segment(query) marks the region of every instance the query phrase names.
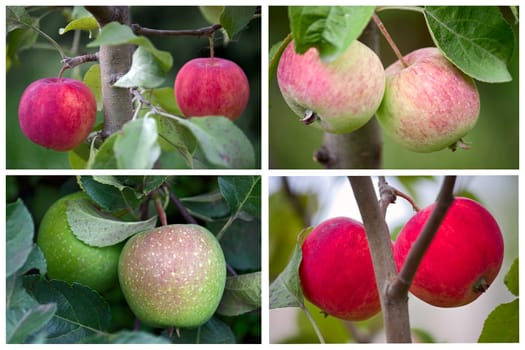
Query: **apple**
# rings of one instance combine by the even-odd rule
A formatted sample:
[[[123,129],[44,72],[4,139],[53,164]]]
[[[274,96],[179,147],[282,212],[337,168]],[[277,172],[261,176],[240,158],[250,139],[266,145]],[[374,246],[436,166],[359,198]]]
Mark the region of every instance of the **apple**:
[[[174,84],[175,96],[180,109],[185,117],[216,116],[223,116],[233,121],[239,118],[247,106],[249,98],[249,82],[243,70],[235,63],[229,60],[215,57],[211,58],[198,58],[188,61],[178,72]]]
[[[25,90],[20,100],[18,112],[20,126],[22,131],[31,141],[44,147],[59,151],[67,151],[75,148],[87,138],[95,123],[97,110],[95,97],[91,91],[82,81],[66,78],[44,78],[31,83]]]
[[[449,209],[426,253],[415,275],[410,291],[420,299],[432,305],[442,307],[455,307],[465,305],[475,300],[486,290],[496,277],[502,264],[504,249],[503,237],[497,223],[491,214],[480,204],[470,199],[457,197]],[[435,203],[417,212],[401,230],[394,244],[394,257],[399,271],[402,267],[412,245],[418,237],[434,208]]]
[[[311,302],[328,314],[346,320],[363,320],[371,317],[380,311],[380,302],[373,267],[372,259],[370,254],[364,226],[360,223],[352,219],[344,217],[337,217],[325,221],[318,225],[307,237],[302,245],[302,259],[299,269],[299,276],[304,296]]]
[[[480,109],[480,98],[474,81],[450,63],[436,47],[429,47],[416,50],[403,57],[409,67],[404,67],[400,60],[386,68],[386,86],[383,100],[377,112],[378,120],[386,131],[396,142],[410,150],[417,152],[430,152],[437,151],[450,146],[454,147],[456,143],[472,129],[477,121]]]
[[[75,200],[90,200],[84,192],[77,192],[61,198],[50,207],[42,218],[38,232],[37,243],[43,253],[47,263],[47,273],[49,278],[63,280],[70,283],[76,282],[85,285],[102,293],[118,286],[118,261],[123,244],[104,247],[98,247],[90,246],[76,238],[69,225],[66,212],[68,202]]]
[[[312,115],[317,117],[323,130],[332,133],[348,133],[360,128],[370,120],[381,103],[385,86],[385,75],[383,66],[377,55],[367,46],[356,40],[339,56],[331,62],[322,62],[317,49],[311,48],[303,54],[296,53],[294,47],[294,41],[290,42],[284,51],[280,59],[277,71],[277,78],[280,90],[288,106],[299,116],[308,122],[308,117]]]
[[[208,321],[217,309],[225,287],[226,275],[225,259],[219,242],[206,228],[191,224],[176,224],[161,227],[134,235],[124,246],[119,263],[119,279],[122,291],[132,311],[144,323],[155,326],[196,327]]]

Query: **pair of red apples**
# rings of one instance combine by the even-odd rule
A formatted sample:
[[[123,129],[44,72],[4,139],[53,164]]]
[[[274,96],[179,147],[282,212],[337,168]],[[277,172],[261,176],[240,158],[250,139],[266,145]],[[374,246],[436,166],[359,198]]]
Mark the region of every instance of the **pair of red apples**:
[[[45,78],[36,81],[29,85],[24,92],[19,104],[19,121],[22,131],[31,141],[42,146],[59,151],[66,151],[76,148],[86,139],[93,128],[96,118],[97,107],[95,97],[91,91],[83,82],[67,78]],[[212,116],[224,116],[233,121],[237,119],[246,108],[249,97],[249,82],[243,70],[233,62],[225,59],[215,58],[198,58],[188,61],[177,74],[174,86],[176,100],[182,113],[187,117]]]
[[[465,305],[477,299],[496,277],[502,264],[504,247],[502,235],[497,223],[490,213],[478,203],[470,199],[457,197],[449,209],[420,265],[410,288],[411,293],[420,299],[432,305],[440,307],[455,307]],[[305,297],[328,314],[347,320],[362,320],[367,319],[378,313],[381,308],[371,257],[364,227],[361,223],[347,217],[337,217],[325,221],[318,225],[302,243],[302,260],[299,270],[300,280]],[[398,271],[402,268],[411,247],[418,237],[434,208],[434,204],[415,214],[405,225],[392,245],[394,258]]]

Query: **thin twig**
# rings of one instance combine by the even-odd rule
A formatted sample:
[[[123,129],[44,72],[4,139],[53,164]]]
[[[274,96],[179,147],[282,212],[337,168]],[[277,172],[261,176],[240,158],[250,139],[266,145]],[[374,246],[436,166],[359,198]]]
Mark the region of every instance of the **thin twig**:
[[[388,293],[393,296],[403,295],[407,294],[414,277],[424,255],[436,233],[450,206],[453,202],[454,198],[453,192],[456,179],[456,176],[447,176],[444,180],[436,200],[435,206],[428,220],[425,224],[418,238],[412,246],[397,278],[391,285]]]
[[[196,37],[208,36],[213,33],[222,28],[221,24],[216,24],[209,26],[197,29],[189,30],[163,30],[147,28],[143,27],[138,24],[132,24],[131,28],[134,34],[138,35],[155,36],[198,36]]]
[[[180,200],[175,194],[171,188],[166,182],[163,187],[168,191],[171,200],[187,223],[194,224],[198,224],[195,218],[193,218],[191,214],[189,212],[184,206]]]
[[[81,56],[69,57],[67,56],[62,59],[61,62],[67,69],[73,68],[79,65],[87,62],[91,62],[98,61],[99,58],[98,53],[82,55]]]

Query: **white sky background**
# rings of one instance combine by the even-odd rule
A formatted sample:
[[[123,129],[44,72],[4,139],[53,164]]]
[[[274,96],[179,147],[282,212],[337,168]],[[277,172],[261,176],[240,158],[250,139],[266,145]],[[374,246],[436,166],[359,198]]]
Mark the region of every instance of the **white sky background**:
[[[439,308],[431,306],[411,296],[409,301],[411,328],[421,328],[430,332],[439,342],[476,342],[487,315],[499,304],[512,301],[515,297],[508,292],[503,283],[503,278],[513,260],[518,254],[517,234],[518,202],[518,179],[514,176],[479,176],[473,177],[459,176],[455,187],[456,191],[462,189],[468,190],[476,194],[498,222],[505,238],[505,261],[497,278],[487,292],[471,304],[458,308]],[[316,192],[319,197],[319,209],[312,219],[314,226],[329,218],[337,216],[347,216],[362,221],[348,181],[345,177],[305,177],[289,177],[290,188],[295,192]],[[299,309],[289,308],[270,311],[270,343],[278,342],[296,333],[296,315]],[[390,229],[400,225],[407,221],[414,213],[409,203],[402,198],[398,198],[396,204],[389,206],[386,219]],[[417,191],[418,197],[416,201],[421,208],[426,207],[434,201],[442,181],[441,176],[434,181],[426,180],[420,182]],[[269,177],[269,193],[277,190],[280,185],[280,179],[276,177]],[[392,177],[387,177],[387,182],[403,191],[403,187]],[[373,177],[373,182],[377,189],[377,178]]]

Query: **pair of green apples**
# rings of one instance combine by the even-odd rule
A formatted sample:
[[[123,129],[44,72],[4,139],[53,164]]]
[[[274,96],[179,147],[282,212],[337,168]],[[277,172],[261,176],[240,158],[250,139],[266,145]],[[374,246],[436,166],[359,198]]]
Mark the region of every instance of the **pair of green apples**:
[[[134,314],[144,323],[155,326],[197,327],[209,320],[217,308],[224,290],[226,277],[226,267],[224,255],[219,243],[213,234],[203,227],[196,225],[169,225],[136,234],[125,243],[104,247],[90,246],[78,239],[74,234],[68,222],[67,215],[68,202],[76,200],[90,200],[84,192],[77,192],[60,199],[50,207],[43,218],[39,229],[37,241],[46,259],[49,278],[79,283],[87,286],[103,294],[120,289]]]

